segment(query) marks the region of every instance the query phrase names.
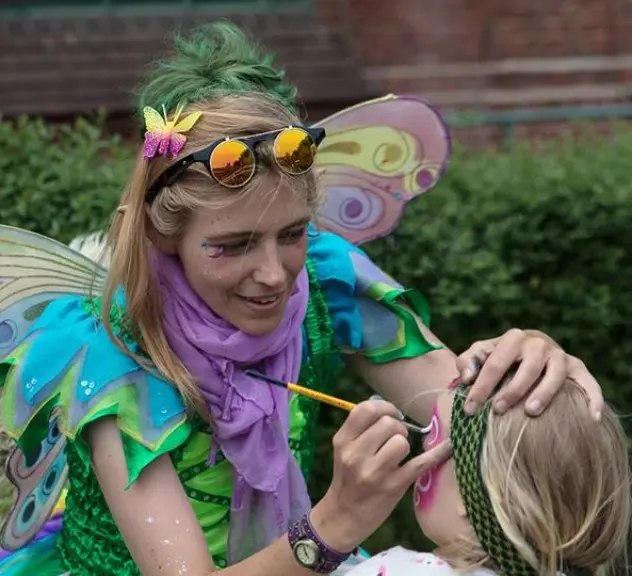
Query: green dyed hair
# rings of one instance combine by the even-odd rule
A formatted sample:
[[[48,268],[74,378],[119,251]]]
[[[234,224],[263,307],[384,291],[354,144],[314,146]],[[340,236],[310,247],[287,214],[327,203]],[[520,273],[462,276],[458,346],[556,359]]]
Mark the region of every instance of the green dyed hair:
[[[174,53],[170,58],[157,61],[146,77],[138,92],[139,113],[146,106],[150,106],[161,112],[163,105],[168,112],[173,112],[179,104],[185,106],[220,96],[257,92],[263,92],[277,100],[291,112],[296,113],[296,88],[285,79],[285,72],[273,66],[273,55],[266,52],[236,25],[228,21],[218,21],[203,25],[193,30],[189,35],[177,34],[174,39]]]

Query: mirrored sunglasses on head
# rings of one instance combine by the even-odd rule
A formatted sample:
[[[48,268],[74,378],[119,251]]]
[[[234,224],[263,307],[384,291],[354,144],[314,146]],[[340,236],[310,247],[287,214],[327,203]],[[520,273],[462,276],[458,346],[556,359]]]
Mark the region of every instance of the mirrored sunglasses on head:
[[[325,129],[317,127],[304,127],[291,126],[281,129],[243,137],[228,137],[216,140],[204,149],[186,156],[165,170],[149,190],[146,201],[151,203],[162,188],[172,184],[194,163],[203,163],[212,177],[220,184],[229,188],[236,188],[246,185],[253,177],[256,171],[257,157],[257,145],[263,142],[272,142],[273,157],[279,169],[288,175],[297,176],[308,172],[314,164],[317,148],[325,136]]]

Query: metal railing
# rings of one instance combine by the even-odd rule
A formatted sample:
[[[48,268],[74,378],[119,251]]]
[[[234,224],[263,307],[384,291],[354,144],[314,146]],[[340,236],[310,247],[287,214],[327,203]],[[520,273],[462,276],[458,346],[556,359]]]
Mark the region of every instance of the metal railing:
[[[445,115],[445,120],[451,128],[460,128],[482,126],[498,126],[501,132],[501,139],[503,144],[512,139],[515,127],[519,125],[552,122],[575,122],[595,120],[618,121],[632,119],[632,104],[613,104],[615,105],[591,106],[582,106],[546,107],[492,111],[460,112],[449,113]]]

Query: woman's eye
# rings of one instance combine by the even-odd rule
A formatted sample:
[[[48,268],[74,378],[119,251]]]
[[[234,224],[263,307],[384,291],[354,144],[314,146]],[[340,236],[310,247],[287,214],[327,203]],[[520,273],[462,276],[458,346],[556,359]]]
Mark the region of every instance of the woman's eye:
[[[206,242],[202,242],[202,248],[204,251],[206,256],[213,258],[221,257],[224,253],[225,249],[224,245],[211,245]]]
[[[295,243],[301,240],[305,235],[308,228],[304,227],[299,229],[293,230],[286,233],[281,237],[281,241],[288,244]]]
[[[204,245],[202,246],[209,252],[218,253],[218,255],[229,256],[235,256],[243,254],[251,250],[256,246],[257,242],[251,239],[246,239],[246,240],[230,243],[225,243],[220,246]],[[280,237],[279,242],[283,244],[293,244],[299,242],[305,235],[307,231],[306,226],[298,229],[293,230],[283,233]]]
[[[202,248],[207,256],[213,258],[229,255],[238,255],[248,250],[252,243],[247,241],[240,241],[240,242],[225,244],[210,244],[206,242],[202,243]]]
[[[232,244],[223,244],[223,255],[236,255],[244,253],[250,249],[253,245],[253,243],[248,241],[245,241]]]

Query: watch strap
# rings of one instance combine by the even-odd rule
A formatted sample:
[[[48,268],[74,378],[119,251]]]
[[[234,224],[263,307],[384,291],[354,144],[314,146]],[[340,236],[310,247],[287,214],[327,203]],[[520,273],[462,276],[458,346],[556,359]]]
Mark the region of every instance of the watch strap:
[[[335,571],[342,563],[346,561],[353,552],[349,553],[342,553],[335,550],[326,544],[314,529],[309,518],[309,513],[306,513],[299,521],[292,525],[288,531],[288,537],[290,545],[293,550],[296,543],[302,540],[310,540],[318,547],[320,554],[319,560],[317,564],[309,569],[317,573],[328,574]]]

